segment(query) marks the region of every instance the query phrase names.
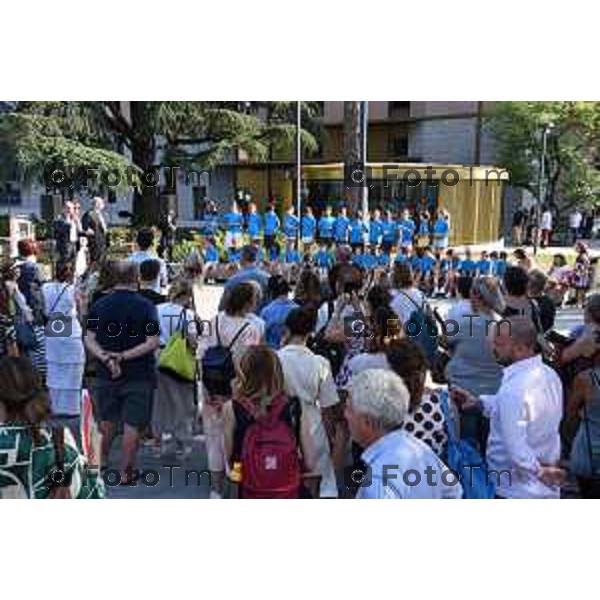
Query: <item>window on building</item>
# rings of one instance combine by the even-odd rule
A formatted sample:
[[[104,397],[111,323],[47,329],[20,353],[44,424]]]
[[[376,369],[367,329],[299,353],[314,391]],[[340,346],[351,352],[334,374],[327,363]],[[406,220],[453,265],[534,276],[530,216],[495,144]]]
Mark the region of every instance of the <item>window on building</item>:
[[[408,118],[410,115],[410,101],[389,101],[389,118]]]
[[[206,201],[207,191],[206,186],[195,186],[192,188],[193,204],[193,211],[195,220],[201,220],[204,218]]]
[[[407,157],[409,152],[409,144],[408,135],[403,133],[399,134],[398,133],[394,133],[390,135],[389,146],[389,151],[392,157],[396,159],[403,158]]]

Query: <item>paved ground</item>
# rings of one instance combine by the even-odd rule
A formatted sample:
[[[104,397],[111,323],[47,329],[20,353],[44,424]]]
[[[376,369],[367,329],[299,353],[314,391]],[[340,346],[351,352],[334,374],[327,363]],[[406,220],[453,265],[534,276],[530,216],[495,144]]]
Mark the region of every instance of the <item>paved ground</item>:
[[[109,498],[207,498],[209,493],[208,480],[207,474],[202,474],[198,483],[198,473],[206,469],[206,457],[202,435],[196,435],[192,455],[188,460],[184,461],[172,456],[161,459],[153,448],[145,446],[140,449],[139,466],[141,471],[153,470],[159,475],[158,482],[154,473],[147,473],[146,482],[150,485],[144,485],[141,481],[137,486],[125,487],[121,486],[107,487]],[[215,314],[222,289],[220,286],[205,287],[204,297],[205,301],[201,310],[201,317],[206,319],[210,318]],[[570,308],[559,311],[557,318],[556,327],[558,331],[566,332],[581,321],[581,310]],[[442,315],[446,312],[451,304],[450,300],[437,300],[433,303],[439,308]],[[115,466],[118,447],[115,447],[109,468]],[[188,473],[186,486],[186,471],[193,471],[197,473]],[[169,469],[169,465],[175,465],[180,468],[174,468]]]

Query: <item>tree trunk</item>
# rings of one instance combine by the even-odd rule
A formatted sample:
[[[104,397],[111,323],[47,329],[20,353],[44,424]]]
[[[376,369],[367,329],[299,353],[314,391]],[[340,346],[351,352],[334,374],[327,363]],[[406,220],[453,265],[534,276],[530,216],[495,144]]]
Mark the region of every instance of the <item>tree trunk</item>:
[[[345,101],[344,106],[343,141],[344,161],[346,174],[349,166],[360,164],[362,157],[361,107],[361,101]],[[351,214],[355,214],[362,208],[363,186],[353,182],[345,182],[345,199],[349,210]],[[366,181],[362,184],[366,185]]]
[[[154,170],[155,150],[155,138],[151,122],[151,107],[149,102],[139,101],[130,101],[130,110],[132,137],[131,150],[133,163],[143,171],[141,178],[142,184],[139,189],[134,190],[133,206],[134,222],[135,226],[146,225],[158,225],[160,216],[160,207],[159,170]],[[152,185],[143,185],[149,181],[143,181],[148,174]]]

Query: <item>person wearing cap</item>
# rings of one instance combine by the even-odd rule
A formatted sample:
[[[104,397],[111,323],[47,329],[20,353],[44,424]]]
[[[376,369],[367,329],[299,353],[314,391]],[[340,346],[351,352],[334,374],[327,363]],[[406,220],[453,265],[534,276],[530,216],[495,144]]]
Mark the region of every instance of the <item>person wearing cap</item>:
[[[345,485],[360,483],[356,499],[458,499],[462,497],[462,487],[459,479],[424,442],[401,428],[409,409],[410,395],[402,379],[390,370],[380,369],[369,369],[352,378],[345,414],[351,437],[364,450],[361,456],[362,467],[345,471]]]

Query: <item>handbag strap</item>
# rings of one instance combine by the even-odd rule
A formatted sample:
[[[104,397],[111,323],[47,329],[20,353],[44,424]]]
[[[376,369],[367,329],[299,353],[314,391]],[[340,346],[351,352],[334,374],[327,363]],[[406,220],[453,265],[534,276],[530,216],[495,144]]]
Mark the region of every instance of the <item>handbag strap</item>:
[[[592,449],[588,415],[587,408],[587,404],[584,400],[583,405],[584,426],[586,434],[587,442],[588,456],[590,464],[590,471],[593,472],[593,454]],[[596,389],[596,390],[600,390],[600,383],[598,377],[593,369],[590,372],[593,385]]]
[[[48,314],[49,317],[54,311],[59,302],[67,288],[68,288],[72,285],[69,283],[67,283],[60,292]]]

